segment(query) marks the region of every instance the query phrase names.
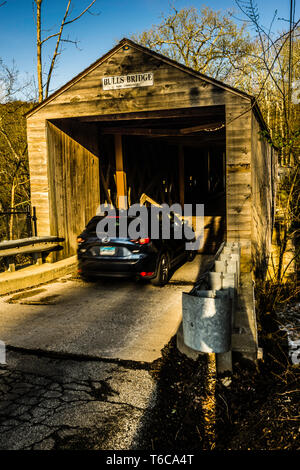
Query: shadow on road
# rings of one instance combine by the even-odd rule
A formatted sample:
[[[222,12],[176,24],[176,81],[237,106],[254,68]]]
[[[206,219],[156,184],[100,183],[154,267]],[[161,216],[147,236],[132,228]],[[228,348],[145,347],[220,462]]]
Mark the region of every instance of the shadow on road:
[[[173,337],[169,344],[163,350],[162,358],[152,364],[149,372],[157,382],[155,407],[146,411],[141,421],[137,436],[133,441],[132,449],[155,451],[196,451],[210,449],[212,444],[211,432],[212,432],[211,422],[213,411],[213,398],[209,379],[210,373],[208,355],[200,355],[196,361],[189,359],[178,351],[176,347],[176,337]]]

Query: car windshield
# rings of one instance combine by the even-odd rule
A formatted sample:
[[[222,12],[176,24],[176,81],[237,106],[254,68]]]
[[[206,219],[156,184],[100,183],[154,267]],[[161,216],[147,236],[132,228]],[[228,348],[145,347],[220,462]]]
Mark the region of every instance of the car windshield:
[[[127,235],[120,233],[120,230],[124,229],[124,222],[122,225],[122,219],[126,219],[128,228],[131,222],[135,222],[134,226],[136,231],[144,233],[145,237],[151,236],[153,227],[153,219],[150,220],[151,215],[155,217],[159,222],[159,233],[161,232],[163,221],[163,217],[161,212],[153,213],[148,209],[146,220],[139,216],[128,216],[118,212],[114,215],[101,215],[93,217],[88,223],[84,231],[84,233],[90,236],[95,236],[99,235],[122,238],[127,238]],[[171,230],[175,229],[174,225],[179,226],[183,224],[178,217],[173,214],[166,214],[171,224]],[[105,224],[103,224],[101,229],[97,224],[105,218]],[[157,239],[157,236],[153,237]]]
[[[119,237],[120,233],[119,232],[121,223],[123,222],[119,219],[127,219],[127,227],[132,221],[136,220],[137,217],[133,217],[119,216],[120,215],[113,216],[110,215],[106,216],[96,216],[92,218],[89,222],[86,227],[85,232],[88,232],[89,235],[96,235],[96,231],[98,223],[102,220],[106,218],[107,226],[109,225],[110,230],[115,230],[114,236]],[[107,229],[104,230],[99,232],[99,226],[98,229],[98,234],[101,233],[99,234],[107,235]],[[136,228],[139,229],[139,227]]]

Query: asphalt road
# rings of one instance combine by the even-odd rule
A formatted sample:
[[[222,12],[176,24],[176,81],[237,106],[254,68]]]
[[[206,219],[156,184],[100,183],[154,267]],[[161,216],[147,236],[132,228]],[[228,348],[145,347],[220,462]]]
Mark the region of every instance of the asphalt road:
[[[145,425],[144,421],[155,404],[156,384],[149,371],[150,365],[161,357],[161,351],[178,329],[181,319],[181,292],[191,290],[191,284],[199,273],[199,267],[203,260],[199,258],[194,262],[181,267],[173,277],[170,284],[160,289],[151,285],[124,280],[102,280],[95,283],[85,283],[74,275],[31,289],[0,298],[0,338],[7,346],[7,366],[0,368],[0,449],[143,449],[139,429]]]
[[[151,285],[122,280],[104,280],[93,283],[87,283],[79,279],[69,277],[49,284],[0,298],[0,339],[10,346],[32,350],[54,351],[61,353],[140,361],[151,362],[160,356],[160,351],[176,332],[181,319],[181,293],[187,286],[169,285],[159,289]]]
[[[127,364],[98,361],[82,361],[67,359],[56,359],[8,351],[7,356],[7,367],[0,369],[0,450],[109,450],[144,449],[143,444],[140,440],[139,432],[146,422],[144,417],[155,404],[156,386],[146,366],[132,363]]]

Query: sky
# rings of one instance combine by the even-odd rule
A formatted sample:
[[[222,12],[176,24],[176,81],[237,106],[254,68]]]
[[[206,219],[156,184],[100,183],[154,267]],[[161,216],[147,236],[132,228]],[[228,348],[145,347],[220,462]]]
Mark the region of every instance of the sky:
[[[51,91],[57,89],[107,52],[121,39],[148,29],[154,24],[159,24],[162,13],[169,11],[170,0],[97,0],[92,9],[93,15],[86,14],[76,22],[69,26],[66,31],[71,39],[79,41],[78,48],[71,44],[67,44],[58,64],[51,85]],[[7,0],[5,4],[0,7],[0,57],[6,65],[11,66],[14,61],[22,79],[26,77],[30,79],[36,76],[36,35],[33,11],[33,0]],[[43,23],[46,35],[56,32],[56,28],[64,13],[67,0],[43,0]],[[290,0],[256,0],[260,14],[261,22],[268,27],[277,8],[277,17],[288,19]],[[209,6],[214,10],[224,11],[235,8],[237,18],[245,19],[237,7],[234,0],[173,0],[172,2],[177,9],[193,6],[199,8],[205,5]],[[74,9],[72,17],[77,16],[92,0],[73,0]],[[277,20],[273,27],[274,32],[289,27],[287,22]],[[296,0],[296,9],[295,20],[300,17],[300,0]],[[54,42],[49,43],[45,52],[50,58],[51,49],[55,46]],[[243,23],[236,19],[237,23]]]

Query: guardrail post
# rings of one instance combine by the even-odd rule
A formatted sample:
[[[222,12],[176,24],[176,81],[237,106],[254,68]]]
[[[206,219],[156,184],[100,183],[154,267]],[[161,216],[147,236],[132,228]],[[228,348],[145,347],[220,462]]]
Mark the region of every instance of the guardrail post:
[[[31,237],[23,239],[13,240],[0,242],[0,259],[2,258],[5,263],[6,270],[11,272],[15,271],[15,256],[19,254],[27,254],[31,256],[35,264],[40,265],[42,264],[46,254],[50,252],[55,250],[57,251],[63,248],[58,244],[65,239],[54,236],[45,236],[43,237]],[[43,257],[43,253],[45,254]]]
[[[36,212],[36,208],[35,206],[32,208],[33,212],[32,216],[33,228],[33,235],[36,236],[37,236],[37,221]]]
[[[10,257],[7,257],[5,261],[6,269],[7,271],[11,272],[15,272],[15,262],[13,257],[9,256]]]
[[[43,263],[42,254],[41,252],[35,252],[37,253],[33,253],[33,256],[32,254],[34,261],[34,263],[37,265],[41,265]]]

